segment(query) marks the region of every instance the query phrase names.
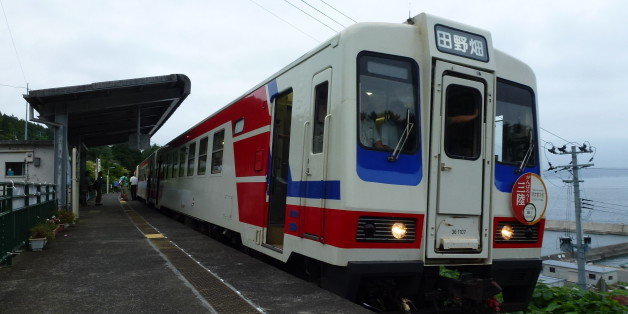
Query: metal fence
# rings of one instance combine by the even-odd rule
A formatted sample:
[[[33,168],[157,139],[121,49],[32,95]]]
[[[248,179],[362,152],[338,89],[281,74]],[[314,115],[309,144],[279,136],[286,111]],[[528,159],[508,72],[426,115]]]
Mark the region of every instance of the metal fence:
[[[53,212],[57,209],[57,201],[55,197],[55,186],[51,184],[0,182],[0,263],[5,263],[10,264],[13,252],[26,244],[29,236],[29,229],[51,217]]]

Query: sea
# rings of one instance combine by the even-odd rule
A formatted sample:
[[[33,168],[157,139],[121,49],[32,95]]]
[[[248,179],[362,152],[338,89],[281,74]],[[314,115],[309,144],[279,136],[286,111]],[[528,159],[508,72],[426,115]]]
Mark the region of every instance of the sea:
[[[580,183],[580,194],[583,201],[582,222],[596,222],[620,224],[628,224],[628,168],[597,168],[593,167],[581,169],[579,173],[580,180],[585,181]],[[559,172],[547,171],[543,174],[544,181],[548,190],[549,200],[545,218],[552,220],[575,220],[575,213],[573,189],[573,184],[563,182],[563,180],[572,180],[572,173],[564,170]],[[574,245],[576,241],[575,232],[545,231],[541,255],[560,253],[559,238],[564,237],[572,237]],[[628,242],[628,236],[612,235],[584,234],[591,237],[591,248]],[[595,263],[603,265],[628,268],[628,255],[603,260]]]

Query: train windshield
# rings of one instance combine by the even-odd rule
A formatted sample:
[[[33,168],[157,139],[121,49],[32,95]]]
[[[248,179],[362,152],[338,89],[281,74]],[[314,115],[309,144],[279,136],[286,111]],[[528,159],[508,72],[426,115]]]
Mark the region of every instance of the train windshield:
[[[537,132],[536,127],[534,111],[534,97],[531,89],[517,84],[501,80],[497,80],[497,104],[495,120],[495,152],[496,162],[515,165],[519,166],[525,158],[526,154],[530,148],[531,143],[538,147],[536,136]],[[537,153],[532,153],[527,163],[528,167],[536,165]]]
[[[358,58],[358,141],[365,148],[377,150],[391,151],[395,149],[408,124],[413,126],[401,152],[407,153],[415,151],[417,147],[417,84],[416,64],[411,60],[406,58],[384,56],[379,54],[361,54]]]

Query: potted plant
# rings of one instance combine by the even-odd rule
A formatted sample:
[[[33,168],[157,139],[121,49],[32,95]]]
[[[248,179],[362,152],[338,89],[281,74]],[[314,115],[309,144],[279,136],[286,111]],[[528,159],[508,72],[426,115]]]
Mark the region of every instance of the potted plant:
[[[60,220],[56,215],[53,215],[52,217],[46,220],[46,223],[49,224],[50,227],[53,231],[55,235],[60,232],[63,231],[64,227],[64,226]]]
[[[65,230],[66,229],[72,224],[75,222],[75,217],[72,211],[64,210],[60,210],[56,215],[64,226]]]
[[[45,245],[48,240],[54,240],[54,233],[50,223],[46,222],[47,223],[41,223],[33,227],[29,230],[30,232],[29,243],[32,251],[41,251]]]

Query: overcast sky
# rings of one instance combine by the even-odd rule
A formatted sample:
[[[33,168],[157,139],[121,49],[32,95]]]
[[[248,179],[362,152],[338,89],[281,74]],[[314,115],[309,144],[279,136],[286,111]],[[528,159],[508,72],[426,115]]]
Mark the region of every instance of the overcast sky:
[[[4,18],[0,17],[0,85],[25,86],[27,80],[31,90],[176,73],[186,74],[192,81],[191,95],[151,141],[161,144],[165,143],[334,34],[331,30],[315,21],[286,2],[278,0],[253,0],[297,27],[299,31],[272,15],[250,0],[210,1],[60,1],[2,0],[23,69],[22,75]],[[413,15],[425,12],[486,29],[492,33],[494,46],[530,65],[537,75],[541,127],[566,139],[577,142],[588,141],[599,149],[595,161],[597,167],[628,167],[628,15],[628,1],[432,1],[346,1],[324,0],[358,22],[400,22],[407,18],[409,9]],[[0,112],[24,117],[25,103],[21,95],[25,90],[0,86]],[[353,23],[319,0],[305,0],[345,25]],[[340,31],[340,26],[320,15],[301,0],[289,1]],[[542,130],[542,139],[561,146],[565,141]],[[552,163],[567,164],[569,159],[550,156]]]

